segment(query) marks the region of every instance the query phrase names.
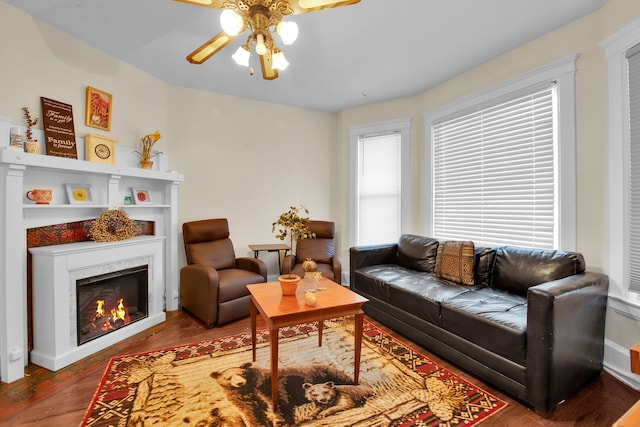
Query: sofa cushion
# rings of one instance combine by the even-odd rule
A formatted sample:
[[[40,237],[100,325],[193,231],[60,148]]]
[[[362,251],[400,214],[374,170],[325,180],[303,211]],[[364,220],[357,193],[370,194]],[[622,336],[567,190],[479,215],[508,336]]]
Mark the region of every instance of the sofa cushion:
[[[441,303],[455,296],[469,292],[474,289],[474,286],[463,285],[455,282],[436,277],[432,274],[428,273],[411,272],[409,269],[407,274],[403,277],[388,283],[390,304],[412,315],[420,318],[438,326],[441,326]]]
[[[490,350],[520,365],[524,365],[526,360],[527,301],[525,297],[486,287],[482,287],[452,297],[441,303],[441,324],[443,328],[482,347]]]
[[[474,244],[470,241],[446,241],[440,243],[438,247],[434,273],[436,277],[442,278],[466,285],[474,285]]]
[[[559,279],[575,274],[585,272],[585,262],[583,256],[579,253],[556,250],[510,246],[496,247],[496,257],[491,284],[494,288],[516,293],[520,295],[526,295],[528,288],[543,283]]]
[[[490,284],[495,261],[495,250],[491,248],[479,247],[475,247],[475,284],[487,286]]]
[[[433,272],[435,263],[438,245],[438,240],[416,235],[404,234],[399,238],[397,255],[398,259],[398,264],[410,269],[425,272]]]

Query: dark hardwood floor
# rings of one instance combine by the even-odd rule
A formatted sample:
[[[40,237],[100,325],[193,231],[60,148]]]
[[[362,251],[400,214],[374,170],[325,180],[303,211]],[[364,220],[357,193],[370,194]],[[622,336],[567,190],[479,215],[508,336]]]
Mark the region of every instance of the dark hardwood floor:
[[[26,367],[26,378],[8,384],[0,383],[0,426],[77,426],[82,420],[110,356],[141,352],[231,335],[250,332],[249,318],[211,329],[205,329],[200,322],[179,310],[167,313],[167,321],[120,343],[54,373],[33,365]],[[555,426],[569,427],[609,426],[640,398],[640,393],[627,386],[604,371],[595,381],[573,398],[562,404],[546,419],[509,397],[425,351],[426,355],[469,381],[480,386],[509,403],[506,408],[483,423],[483,427],[495,426],[532,427]],[[258,328],[265,328],[264,324],[259,319]]]

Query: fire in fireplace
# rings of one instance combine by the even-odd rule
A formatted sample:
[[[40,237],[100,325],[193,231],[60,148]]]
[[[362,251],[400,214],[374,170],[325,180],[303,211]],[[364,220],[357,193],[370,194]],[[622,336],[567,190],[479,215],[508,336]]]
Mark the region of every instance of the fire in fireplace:
[[[147,317],[148,313],[148,266],[144,265],[114,272],[76,280],[77,312],[77,343],[80,345]]]

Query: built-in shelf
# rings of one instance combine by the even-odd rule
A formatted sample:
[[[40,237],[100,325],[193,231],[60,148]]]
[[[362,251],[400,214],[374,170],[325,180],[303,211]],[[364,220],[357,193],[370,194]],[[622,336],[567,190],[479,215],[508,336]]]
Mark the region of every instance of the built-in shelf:
[[[23,377],[28,358],[27,296],[26,272],[27,266],[26,230],[30,228],[96,218],[103,210],[116,207],[125,210],[135,220],[153,221],[156,236],[164,238],[163,252],[164,279],[163,306],[168,310],[176,310],[179,305],[179,262],[178,187],[185,177],[174,171],[167,171],[168,160],[165,155],[160,155],[154,171],[137,168],[137,157],[130,147],[117,147],[116,165],[37,154],[31,154],[13,149],[0,137],[0,199],[4,205],[0,215],[0,314],[0,374],[2,382],[10,382]],[[69,203],[65,184],[78,184],[91,186],[94,204]],[[26,198],[26,192],[35,188],[50,188],[54,190],[53,201],[47,205],[37,205]],[[125,196],[132,196],[132,189],[146,189],[152,203],[124,205]],[[84,149],[78,141],[79,158],[83,158]],[[8,127],[7,123],[0,121],[0,131]]]

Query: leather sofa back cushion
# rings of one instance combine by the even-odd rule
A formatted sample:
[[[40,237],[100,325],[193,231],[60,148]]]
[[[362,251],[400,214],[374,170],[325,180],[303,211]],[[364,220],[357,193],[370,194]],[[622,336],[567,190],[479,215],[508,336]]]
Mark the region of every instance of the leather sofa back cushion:
[[[426,237],[408,234],[404,234],[399,239],[397,252],[398,264],[410,269],[432,273],[434,270],[439,241]]]
[[[296,251],[296,262],[303,262],[306,258],[310,258],[317,262],[326,263],[330,263],[335,251],[335,244],[333,239],[319,238],[313,239],[297,240]]]
[[[489,286],[491,279],[495,262],[495,257],[496,253],[494,249],[482,247],[475,247],[475,284],[480,285]]]
[[[437,249],[437,254],[434,275],[439,278],[441,278],[466,285],[474,285],[474,260],[475,256],[474,251],[474,243],[470,241],[446,241],[440,243]]]
[[[495,288],[522,295],[526,295],[528,288],[543,283],[563,278],[575,274],[585,272],[585,261],[581,253],[554,250],[508,246],[496,248],[496,257],[491,285]]]
[[[236,263],[234,249],[231,240],[227,238],[219,240],[189,244],[186,249],[189,254],[188,256],[192,264],[203,264],[211,267],[217,270],[232,268],[236,268]]]

